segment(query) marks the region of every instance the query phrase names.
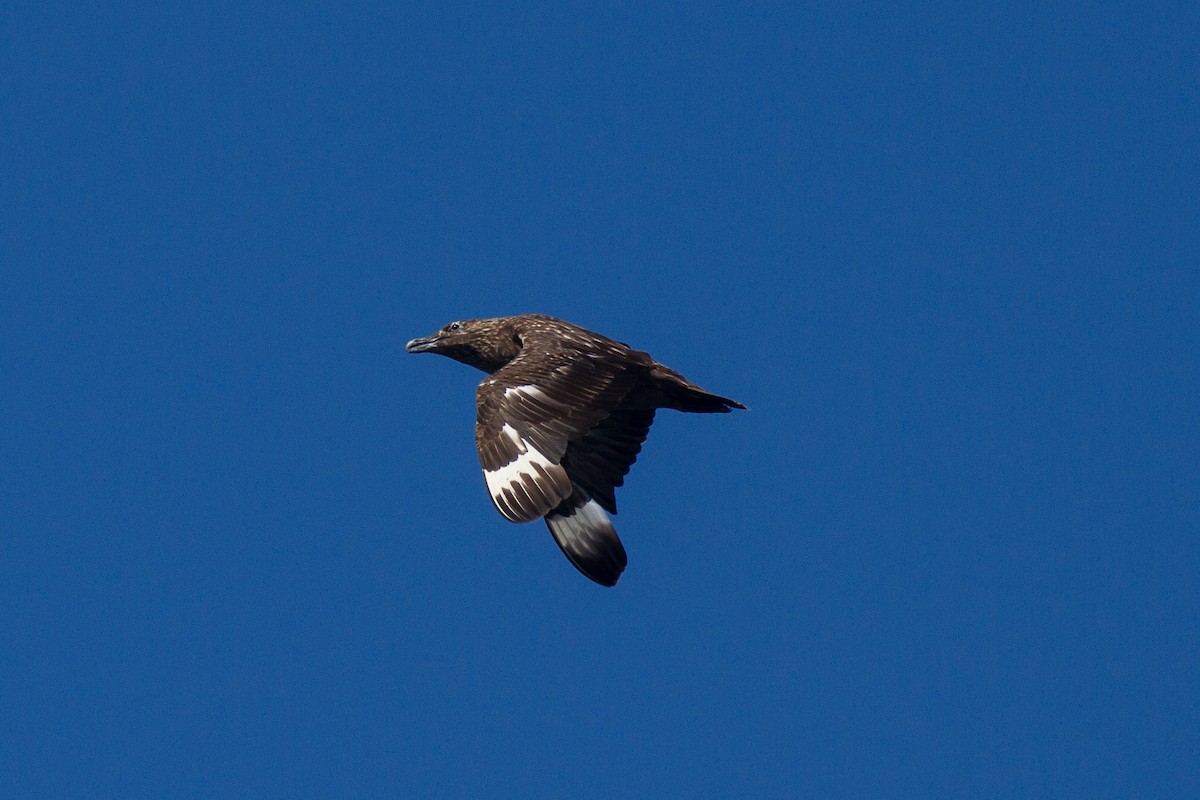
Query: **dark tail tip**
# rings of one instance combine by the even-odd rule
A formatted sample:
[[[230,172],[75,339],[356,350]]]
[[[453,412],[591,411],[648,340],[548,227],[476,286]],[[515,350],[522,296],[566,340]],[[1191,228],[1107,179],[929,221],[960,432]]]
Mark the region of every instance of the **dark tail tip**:
[[[747,410],[746,406],[737,401],[700,390],[680,386],[678,391],[672,392],[667,398],[669,403],[668,407],[676,410],[695,413],[727,413],[735,409]]]

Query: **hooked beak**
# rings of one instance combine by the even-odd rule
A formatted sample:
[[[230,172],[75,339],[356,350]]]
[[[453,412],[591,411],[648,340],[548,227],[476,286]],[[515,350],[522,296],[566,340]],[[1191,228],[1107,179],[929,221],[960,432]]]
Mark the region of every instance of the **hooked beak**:
[[[418,353],[436,350],[437,344],[439,337],[435,335],[430,337],[417,338],[410,341],[406,344],[405,350],[409,353]]]

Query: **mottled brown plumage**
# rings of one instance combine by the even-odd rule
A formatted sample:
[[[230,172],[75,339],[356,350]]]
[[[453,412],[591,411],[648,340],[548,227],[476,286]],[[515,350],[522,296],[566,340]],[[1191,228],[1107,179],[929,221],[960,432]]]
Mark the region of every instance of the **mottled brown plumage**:
[[[616,513],[615,492],[636,459],[658,408],[705,413],[745,408],[741,403],[709,393],[641,351],[567,322],[540,313],[517,316],[452,322],[430,337],[409,341],[407,352],[436,352],[489,373],[477,389],[476,443],[489,492],[498,511],[512,522],[526,522],[542,517],[565,555],[586,576],[608,587],[616,584],[628,560],[607,513]]]

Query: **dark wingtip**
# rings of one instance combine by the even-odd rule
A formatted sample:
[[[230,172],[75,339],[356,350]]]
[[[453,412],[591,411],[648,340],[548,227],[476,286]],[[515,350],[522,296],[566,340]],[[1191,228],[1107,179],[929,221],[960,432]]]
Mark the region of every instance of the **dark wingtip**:
[[[573,503],[583,499],[576,497],[565,502],[554,512],[545,517],[546,524],[563,553],[576,569],[591,580],[606,587],[615,586],[628,563],[627,554],[607,515],[594,500],[574,507]]]
[[[615,587],[623,573],[624,564],[613,567],[607,565],[603,566],[592,564],[586,565],[573,560],[573,565],[584,575],[594,582],[608,588]]]
[[[614,531],[611,537],[607,537],[601,542],[592,542],[595,549],[591,552],[572,551],[564,547],[562,550],[574,567],[582,574],[596,583],[606,587],[615,587],[628,563],[626,551]]]

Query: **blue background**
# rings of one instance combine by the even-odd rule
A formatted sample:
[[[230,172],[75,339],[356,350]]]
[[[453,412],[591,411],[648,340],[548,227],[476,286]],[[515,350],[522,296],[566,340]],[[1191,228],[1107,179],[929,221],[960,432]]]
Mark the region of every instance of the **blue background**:
[[[288,4],[5,4],[0,16],[0,788],[4,797],[1200,797],[1200,548],[1197,543],[1200,253],[1200,14],[1193,3],[931,4],[900,10],[870,4]],[[631,565],[615,591],[594,586],[569,567],[541,524],[511,526],[487,501],[472,442],[474,370],[401,348],[455,318],[548,312],[631,343],[752,411],[713,417],[662,412],[619,500]]]

